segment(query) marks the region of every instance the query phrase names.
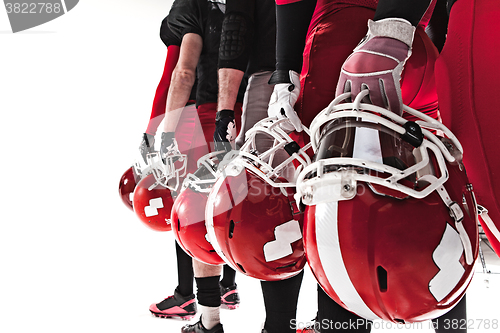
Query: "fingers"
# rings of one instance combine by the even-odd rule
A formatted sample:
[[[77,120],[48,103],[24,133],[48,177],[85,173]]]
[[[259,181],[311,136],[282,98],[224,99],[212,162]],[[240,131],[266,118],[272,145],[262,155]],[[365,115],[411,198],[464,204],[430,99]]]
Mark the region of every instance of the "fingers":
[[[384,80],[385,88],[385,95],[387,100],[387,104],[388,104],[387,108],[392,111],[392,112],[401,116],[403,111],[402,106],[402,99],[400,91],[400,89],[399,82],[397,86],[396,87],[394,80]]]
[[[367,77],[358,80],[349,78],[347,75],[342,75],[337,86],[336,96],[346,92],[350,92],[352,103],[356,97],[362,90],[367,89],[369,90],[368,100],[363,100],[363,102],[372,104],[384,108],[388,109],[401,116],[402,110],[402,101],[399,86],[396,86],[392,76],[367,78]]]
[[[226,139],[233,144],[237,136],[236,129],[237,131],[234,119],[233,121],[229,122],[227,126],[227,132]]]
[[[234,119],[226,118],[221,119],[217,122],[213,137],[214,139],[215,151],[222,151],[230,152],[235,145],[235,140],[237,136],[237,131],[236,124]]]
[[[382,80],[377,80],[373,82],[371,82],[370,86],[366,86],[369,91],[369,95],[368,95],[370,103],[377,106],[384,108],[388,108],[388,104],[386,95],[384,81]]]
[[[228,152],[232,150],[232,146],[230,142],[219,142],[215,141],[214,144],[215,151],[223,151]]]
[[[269,103],[268,110],[268,116],[271,117],[279,117],[281,113],[281,106],[277,101],[275,94],[273,93],[272,97],[271,95],[271,100],[273,100],[273,95],[276,100],[274,101]]]
[[[285,109],[285,113],[288,119],[289,119],[295,130],[295,131],[300,132],[304,129],[303,128],[301,121],[296,112],[293,108],[290,107]]]

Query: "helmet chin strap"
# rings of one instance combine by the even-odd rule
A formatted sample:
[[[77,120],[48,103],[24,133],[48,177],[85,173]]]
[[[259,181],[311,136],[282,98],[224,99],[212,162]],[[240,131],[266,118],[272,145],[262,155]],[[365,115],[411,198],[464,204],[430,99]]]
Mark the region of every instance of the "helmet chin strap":
[[[468,265],[472,265],[474,258],[471,242],[462,222],[464,217],[463,211],[460,207],[456,201],[452,201],[448,193],[443,185],[442,185],[436,189],[437,192],[449,210],[450,216],[454,219],[455,225],[460,237],[464,250],[465,258]],[[431,178],[435,178],[434,176],[428,175],[427,177]]]

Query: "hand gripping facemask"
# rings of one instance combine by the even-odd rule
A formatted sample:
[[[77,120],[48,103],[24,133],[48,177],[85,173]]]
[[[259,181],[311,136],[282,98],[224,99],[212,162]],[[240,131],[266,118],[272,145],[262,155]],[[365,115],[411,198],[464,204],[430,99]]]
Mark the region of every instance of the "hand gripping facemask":
[[[407,106],[404,110],[420,119],[413,123],[385,109],[361,102],[369,91],[362,91],[352,103],[339,103],[347,98],[346,94],[340,95],[324,110],[318,114],[311,124],[311,142],[315,155],[314,162],[302,170],[297,180],[296,200],[305,204],[304,241],[308,262],[318,282],[328,295],[347,310],[370,320],[381,319],[399,323],[416,322],[435,318],[450,310],[463,296],[473,274],[473,267],[478,251],[478,236],[476,203],[461,160],[462,148],[455,136],[441,123]]]
[[[210,192],[206,206],[205,221],[210,241],[216,251],[223,260],[237,271],[252,277],[263,280],[279,280],[288,278],[297,274],[302,270],[306,262],[302,236],[303,213],[299,209],[293,197],[296,178],[301,170],[311,162],[306,150],[311,146],[300,147],[281,127],[281,123],[289,121],[275,118],[265,118],[246,133],[246,141],[236,156],[220,172]]]

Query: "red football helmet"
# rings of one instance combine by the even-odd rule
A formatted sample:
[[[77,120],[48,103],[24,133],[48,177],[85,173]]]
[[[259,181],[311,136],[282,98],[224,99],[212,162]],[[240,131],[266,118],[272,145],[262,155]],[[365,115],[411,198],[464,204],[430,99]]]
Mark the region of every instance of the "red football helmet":
[[[133,211],[133,204],[132,199],[135,188],[140,179],[140,178],[135,172],[134,167],[129,167],[122,176],[119,183],[119,191],[120,197],[124,204]]]
[[[133,197],[133,204],[134,210],[141,221],[150,228],[157,231],[171,231],[171,222],[170,218],[171,214],[171,210],[174,202],[171,191],[157,182],[153,174],[147,174],[137,185]]]
[[[183,184],[183,190],[176,199],[172,209],[172,228],[178,243],[184,251],[197,260],[212,265],[218,265],[225,264],[208,240],[205,224],[205,208],[209,192],[216,178],[216,171],[218,166],[216,153],[211,153],[202,157],[198,162],[198,170],[193,174],[188,174]]]
[[[142,178],[148,174],[152,173],[151,167],[146,164],[142,158],[138,158],[134,165],[125,171],[120,180],[119,187],[119,191],[120,197],[126,206],[133,210],[133,194],[137,185]]]
[[[304,242],[309,264],[318,282],[329,296],[346,309],[369,320],[382,319],[398,323],[422,321],[438,317],[453,308],[465,293],[473,274],[473,267],[478,251],[477,211],[473,193],[461,161],[461,145],[447,128],[437,121],[413,109],[405,108],[407,112],[422,120],[409,122],[385,109],[361,102],[368,92],[363,90],[353,103],[338,103],[348,96],[340,95],[312,121],[311,128],[311,142],[316,155],[315,162],[304,169],[297,180],[297,197],[306,205],[304,229]]]
[[[223,260],[237,271],[252,277],[268,281],[285,279],[300,273],[306,262],[302,237],[303,214],[294,203],[293,190],[298,172],[311,161],[305,152],[309,146],[301,148],[280,128],[280,123],[287,120],[278,120],[274,118],[267,118],[258,123],[246,133],[246,141],[236,157],[221,170],[208,198],[205,217],[207,230],[211,244]],[[294,167],[293,161],[298,162],[299,168]]]

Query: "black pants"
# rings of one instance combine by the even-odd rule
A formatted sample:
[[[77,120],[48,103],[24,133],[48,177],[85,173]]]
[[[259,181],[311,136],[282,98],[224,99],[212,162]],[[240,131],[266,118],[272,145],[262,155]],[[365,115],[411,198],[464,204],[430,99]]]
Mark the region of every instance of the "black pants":
[[[278,281],[261,281],[261,286],[265,305],[266,317],[264,328],[268,333],[295,333],[296,331],[292,320],[296,319],[296,314],[299,292],[303,277],[303,270],[297,275],[289,279]]]
[[[346,310],[330,298],[322,289],[318,284],[318,310],[317,327],[320,327],[321,333],[334,332],[348,332],[367,333],[371,331],[371,322],[356,315]],[[467,324],[466,307],[466,297],[464,296],[456,306],[450,311],[438,318],[431,321],[436,333],[467,333],[466,324]],[[457,322],[457,326],[452,324]]]

